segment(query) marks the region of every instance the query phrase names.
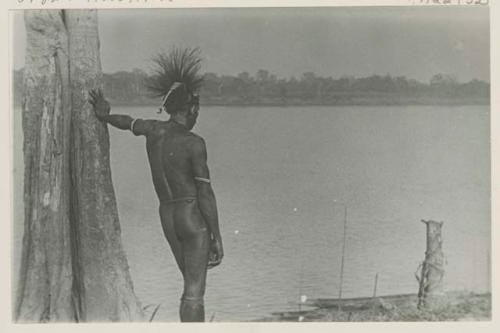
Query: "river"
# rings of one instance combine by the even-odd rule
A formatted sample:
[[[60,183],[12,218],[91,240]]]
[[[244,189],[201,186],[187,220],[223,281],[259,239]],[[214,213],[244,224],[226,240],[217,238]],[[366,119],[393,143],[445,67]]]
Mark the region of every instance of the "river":
[[[279,310],[296,309],[300,297],[338,297],[344,214],[346,207],[347,219],[343,297],[370,296],[373,291],[375,274],[379,273],[378,294],[413,293],[418,289],[414,273],[425,255],[425,227],[421,219],[443,220],[444,252],[447,258],[445,289],[482,291],[489,290],[488,261],[490,246],[490,159],[489,106],[330,107],[202,107],[195,131],[206,139],[212,181],[217,198],[225,250],[224,263],[209,272],[205,302],[208,319],[213,315],[216,321],[238,321],[258,318]],[[155,321],[177,321],[182,280],[163,235],[158,216],[158,203],[153,190],[145,149],[145,139],[110,128],[112,174],[116,193],[124,243],[136,292],[144,305],[162,303]],[[14,118],[14,279],[18,271],[22,223],[22,136],[18,109]],[[139,107],[114,107],[113,112],[145,118],[162,118],[153,106]]]

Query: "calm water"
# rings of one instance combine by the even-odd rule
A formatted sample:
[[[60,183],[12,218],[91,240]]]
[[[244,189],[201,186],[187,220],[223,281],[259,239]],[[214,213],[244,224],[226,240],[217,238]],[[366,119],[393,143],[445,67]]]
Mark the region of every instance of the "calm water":
[[[490,240],[489,107],[310,107],[270,108],[258,107],[204,107],[195,131],[206,139],[213,184],[217,197],[226,256],[221,266],[209,272],[206,300],[207,318],[214,314],[217,321],[234,321],[258,318],[275,311],[297,308],[298,297],[334,297],[338,296],[343,224],[343,205],[347,205],[348,219],[343,297],[370,296],[373,291],[374,275],[379,272],[378,294],[410,293],[418,291],[414,273],[425,254],[425,228],[420,219],[444,220],[444,251],[448,261],[445,280],[446,289],[487,290],[489,285],[487,262]],[[145,140],[117,130],[111,130],[112,170],[122,228],[122,236],[136,292],[144,304],[162,303],[156,321],[176,321],[182,280],[163,235],[157,214],[158,205],[152,186],[144,147]],[[15,192],[17,217],[14,223],[14,268],[17,273],[22,224],[22,198],[18,181]],[[154,107],[116,107],[113,112],[142,117],[157,117]],[[16,170],[22,170],[22,158],[19,147],[16,151]],[[18,116],[15,123],[17,143],[21,142]]]

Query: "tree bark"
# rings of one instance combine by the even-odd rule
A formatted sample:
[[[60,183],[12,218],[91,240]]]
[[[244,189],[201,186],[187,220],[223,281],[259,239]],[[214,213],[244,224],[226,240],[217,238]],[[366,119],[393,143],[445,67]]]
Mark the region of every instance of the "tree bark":
[[[25,208],[25,220],[19,289],[15,317],[23,321],[62,321],[74,319],[71,297],[72,282],[69,234],[69,145],[67,140],[71,115],[68,108],[67,91],[68,87],[63,80],[62,72],[67,71],[67,42],[65,28],[60,13],[56,11],[28,11],[24,14],[27,33],[27,49],[24,81],[25,93],[23,104],[23,117],[25,176],[24,194]]]
[[[111,178],[109,151],[109,138],[107,126],[96,118],[90,105],[87,101],[88,91],[101,85],[102,76],[99,52],[99,43],[97,25],[97,12],[93,10],[73,10],[66,12],[65,19],[70,42],[69,47],[72,106],[72,154],[71,159],[72,181],[72,200],[71,221],[75,224],[74,243],[77,247],[78,259],[77,264],[73,266],[78,276],[77,290],[81,293],[80,312],[83,320],[112,320],[116,321],[141,319],[142,310],[134,294],[127,263],[121,240],[121,233],[115,196]]]
[[[86,99],[88,90],[102,85],[96,10],[37,10],[25,12],[27,47],[24,82],[23,119],[25,174],[24,196],[25,216],[21,270],[14,316],[17,321],[29,322],[64,321],[122,321],[143,319],[143,312],[134,292],[121,239],[116,202],[111,177],[109,158],[109,138],[106,126],[96,119]]]

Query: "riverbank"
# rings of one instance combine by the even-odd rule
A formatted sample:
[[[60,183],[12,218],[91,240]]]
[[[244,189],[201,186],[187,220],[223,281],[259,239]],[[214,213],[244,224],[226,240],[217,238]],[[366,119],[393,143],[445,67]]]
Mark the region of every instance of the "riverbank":
[[[388,321],[403,322],[426,321],[486,321],[491,319],[491,293],[453,292],[446,292],[432,308],[419,310],[417,306],[417,294],[381,296],[373,298],[333,299],[312,299],[300,305],[307,310],[279,312],[273,313],[268,317],[255,320],[266,322],[296,322],[300,321],[307,322],[367,322]]]

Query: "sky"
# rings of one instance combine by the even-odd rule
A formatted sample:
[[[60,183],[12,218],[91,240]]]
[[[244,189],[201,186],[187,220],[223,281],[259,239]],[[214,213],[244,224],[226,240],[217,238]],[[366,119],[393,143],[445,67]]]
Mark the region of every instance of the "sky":
[[[124,9],[102,10],[98,11],[102,66],[104,72],[128,71],[137,68],[147,71],[151,69],[151,57],[163,50],[168,50],[175,46],[200,47],[202,51],[204,72],[233,75],[246,71],[253,75],[260,69],[266,69],[280,77],[300,77],[302,73],[311,71],[320,76],[340,77],[346,75],[360,77],[376,74],[383,75],[404,76],[426,82],[436,73],[454,74],[461,82],[476,79],[489,81],[489,13],[487,7],[413,7],[283,8],[150,9]],[[25,34],[22,13],[17,12],[13,20],[13,63],[16,70],[24,65]]]

